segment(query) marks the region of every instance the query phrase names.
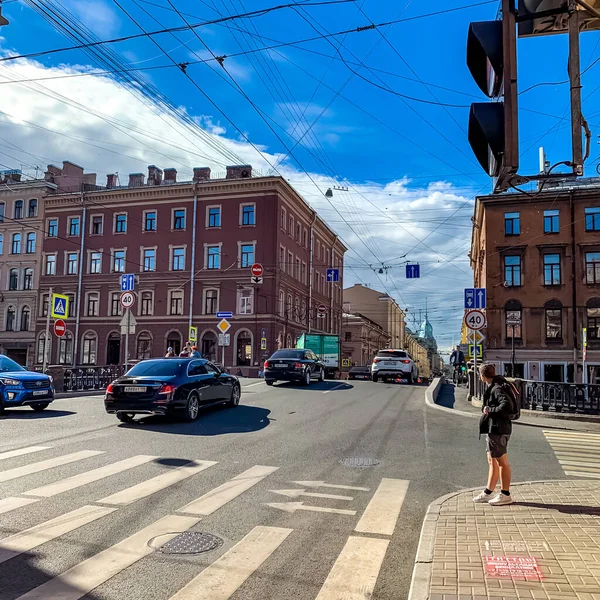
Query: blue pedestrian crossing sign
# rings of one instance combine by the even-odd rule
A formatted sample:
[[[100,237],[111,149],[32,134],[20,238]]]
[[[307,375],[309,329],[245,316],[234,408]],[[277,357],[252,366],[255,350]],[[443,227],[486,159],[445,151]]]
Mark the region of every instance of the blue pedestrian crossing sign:
[[[420,278],[420,265],[418,264],[407,264],[406,267],[406,278],[409,279],[416,278]]]
[[[326,278],[327,282],[339,282],[339,269],[335,268],[328,268],[326,274]]]
[[[486,309],[486,288],[466,288],[464,291],[464,308],[468,310],[473,309]]]
[[[135,274],[123,274],[120,279],[121,283],[121,292],[130,291],[134,291],[135,283]]]
[[[478,359],[479,358],[483,358],[483,349],[482,344],[469,344],[468,351],[468,356],[471,358],[475,356],[476,355]]]
[[[52,296],[51,313],[51,317],[56,318],[64,319],[68,318],[68,309],[69,301],[68,296],[57,294],[53,294]]]

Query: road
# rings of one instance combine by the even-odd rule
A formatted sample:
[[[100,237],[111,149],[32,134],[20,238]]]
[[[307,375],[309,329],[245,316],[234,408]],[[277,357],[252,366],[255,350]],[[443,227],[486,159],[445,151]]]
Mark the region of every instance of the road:
[[[57,400],[46,412],[38,414],[26,409],[8,411],[0,420],[0,600],[100,599],[105,600],[228,600],[323,600],[368,598],[365,591],[373,587],[376,600],[406,599],[423,517],[429,503],[443,494],[484,483],[487,469],[483,441],[478,439],[475,420],[457,417],[425,407],[424,387],[381,383],[328,381],[305,388],[284,384],[268,387],[262,381],[243,380],[242,405],[231,409],[209,409],[194,424],[154,418],[126,426],[104,412],[101,396]],[[541,428],[517,427],[510,444],[515,480],[566,478]],[[168,554],[155,550],[176,533],[187,531],[217,535],[221,546],[200,554]],[[372,466],[360,466],[367,459],[379,462]]]

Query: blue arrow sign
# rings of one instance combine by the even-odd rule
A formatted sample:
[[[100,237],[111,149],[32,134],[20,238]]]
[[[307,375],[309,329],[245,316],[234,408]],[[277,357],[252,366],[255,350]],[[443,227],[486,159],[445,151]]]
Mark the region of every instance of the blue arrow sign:
[[[129,291],[133,291],[135,286],[135,274],[123,274],[120,279],[121,283],[121,292]]]
[[[326,274],[326,278],[327,282],[339,282],[339,269],[335,268],[328,268]]]
[[[469,310],[470,309],[486,309],[486,288],[466,288],[464,291],[464,308]]]
[[[420,278],[420,265],[418,264],[407,264],[406,267],[406,278],[409,279],[416,278]]]
[[[232,312],[224,311],[222,311],[222,312],[218,312],[216,313],[216,317],[219,319],[225,319],[234,317]]]

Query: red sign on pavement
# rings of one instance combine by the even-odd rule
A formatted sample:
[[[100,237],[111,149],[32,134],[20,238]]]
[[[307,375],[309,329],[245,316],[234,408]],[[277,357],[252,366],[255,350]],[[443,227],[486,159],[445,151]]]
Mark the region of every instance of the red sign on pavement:
[[[65,335],[66,331],[66,325],[64,321],[65,320],[59,319],[55,321],[54,326],[54,332],[57,337],[61,337]]]
[[[486,576],[492,578],[505,578],[539,581],[544,579],[540,566],[535,557],[511,556],[488,556],[485,557]]]
[[[251,267],[251,272],[254,277],[258,277],[262,276],[263,272],[263,268],[262,264],[258,263],[254,263]]]

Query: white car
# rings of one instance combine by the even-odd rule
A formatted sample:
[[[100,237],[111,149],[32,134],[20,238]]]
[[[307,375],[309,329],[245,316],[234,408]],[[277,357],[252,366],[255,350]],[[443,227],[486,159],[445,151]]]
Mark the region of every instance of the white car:
[[[407,352],[403,350],[391,349],[383,349],[378,352],[371,365],[371,380],[376,383],[378,379],[399,378],[406,379],[410,385],[418,379],[418,373],[417,368],[413,360]]]

